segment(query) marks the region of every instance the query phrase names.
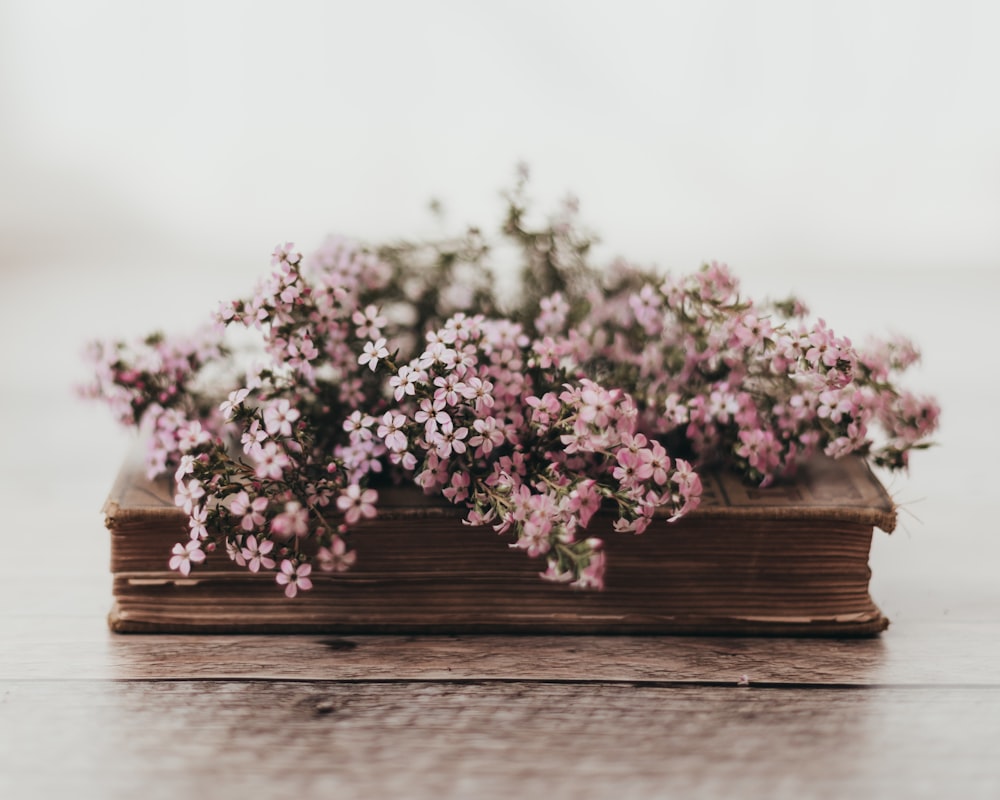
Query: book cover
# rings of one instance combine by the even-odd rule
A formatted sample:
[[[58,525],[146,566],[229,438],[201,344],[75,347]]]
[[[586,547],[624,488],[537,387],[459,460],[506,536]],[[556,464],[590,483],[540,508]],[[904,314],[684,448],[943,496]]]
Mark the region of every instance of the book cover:
[[[861,636],[882,632],[888,623],[870,597],[868,557],[874,528],[890,532],[895,524],[895,508],[889,496],[861,458],[818,458],[802,466],[795,480],[760,489],[727,472],[701,472],[704,490],[700,508],[674,523],[659,518],[641,535],[613,533],[609,517],[595,516],[586,533],[603,537],[608,564],[604,591],[575,590],[539,579],[545,561],[526,557],[488,527],[467,527],[460,509],[425,497],[417,490],[393,489],[381,492],[379,518],[358,524],[351,537],[358,561],[347,573],[313,572],[314,588],[293,599],[286,598],[270,573],[249,573],[218,552],[186,577],[167,568],[171,546],[187,539],[187,517],[173,504],[170,482],[147,480],[137,459],[126,463],[104,508],[111,539],[114,605],[108,620],[117,632],[350,632],[461,633],[465,632],[711,634]]]

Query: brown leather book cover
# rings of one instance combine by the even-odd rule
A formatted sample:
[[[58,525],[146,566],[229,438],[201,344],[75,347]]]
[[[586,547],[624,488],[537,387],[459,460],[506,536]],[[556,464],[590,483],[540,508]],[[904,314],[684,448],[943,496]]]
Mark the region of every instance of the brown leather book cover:
[[[608,560],[604,591],[576,590],[539,579],[544,563],[512,548],[490,528],[464,526],[460,509],[403,488],[382,491],[378,518],[356,526],[350,542],[358,555],[356,566],[342,574],[313,573],[314,588],[293,599],[286,598],[270,573],[250,573],[217,552],[185,578],[167,567],[172,545],[187,538],[186,517],[172,503],[172,488],[166,480],[148,481],[136,460],[126,463],[104,508],[111,539],[114,604],[110,617],[111,629],[121,632],[347,632],[464,633],[473,632],[707,634],[858,636],[878,634],[889,624],[869,596],[869,552],[874,527],[890,532],[895,524],[895,505],[864,462],[854,456],[835,461],[820,456],[802,467],[796,479],[763,489],[749,486],[730,473],[701,472],[704,492],[700,508],[672,524],[658,518],[643,535],[612,533],[610,517],[595,517],[587,533],[603,537]]]

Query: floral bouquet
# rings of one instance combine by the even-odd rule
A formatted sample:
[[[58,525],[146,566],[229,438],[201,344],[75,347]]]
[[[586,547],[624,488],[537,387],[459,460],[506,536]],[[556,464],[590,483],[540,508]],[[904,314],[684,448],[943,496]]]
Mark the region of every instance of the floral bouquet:
[[[176,545],[168,564],[184,575],[218,549],[251,572],[270,571],[289,598],[311,587],[311,570],[345,571],[355,562],[351,528],[378,514],[380,488],[408,482],[463,508],[468,525],[489,526],[528,556],[544,559],[541,578],[582,588],[602,588],[606,562],[601,540],[587,534],[588,523],[600,509],[615,514],[614,531],[641,535],[657,513],[674,521],[699,505],[699,468],[733,469],[764,486],[794,473],[797,464],[819,452],[838,458],[853,452],[887,468],[904,468],[911,450],[926,447],[939,417],[937,404],[899,388],[896,376],[919,359],[913,344],[899,338],[859,348],[820,321],[809,323],[806,306],[793,299],[758,304],[741,295],[737,280],[725,266],[713,262],[688,275],[658,274],[621,261],[598,271],[587,260],[594,240],[579,229],[572,200],[543,226],[527,224],[526,174],[510,192],[501,235],[521,253],[521,286],[515,303],[499,299],[490,267],[493,247],[478,229],[450,241],[369,246],[334,238],[306,257],[289,243],[274,249],[271,273],[250,297],[222,303],[212,327],[193,339],[152,335],[137,343],[99,342],[88,348],[97,375],[85,393],[107,400],[118,420],[147,433],[149,475],[174,474],[177,503],[189,517],[190,538]]]

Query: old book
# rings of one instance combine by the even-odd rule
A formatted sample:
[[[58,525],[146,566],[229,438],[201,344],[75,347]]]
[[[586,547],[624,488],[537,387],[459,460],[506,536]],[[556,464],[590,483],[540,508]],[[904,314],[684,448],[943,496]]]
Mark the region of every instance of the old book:
[[[895,505],[863,461],[851,457],[836,461],[820,457],[803,466],[795,481],[759,490],[726,473],[702,473],[704,492],[701,508],[675,523],[657,519],[643,535],[612,533],[610,517],[593,519],[589,531],[604,538],[608,559],[605,591],[582,591],[542,581],[538,575],[545,563],[509,548],[492,529],[465,526],[459,509],[406,490],[383,491],[378,519],[359,525],[351,537],[358,559],[351,571],[337,574],[313,573],[314,588],[294,599],[285,598],[272,573],[252,574],[217,552],[186,578],[166,567],[173,544],[187,538],[187,519],[173,504],[169,482],[147,480],[136,461],[125,465],[104,509],[111,538],[114,605],[109,617],[111,629],[120,632],[425,632],[648,633],[857,636],[877,634],[889,624],[870,597],[868,559],[874,527],[890,532],[895,524]]]

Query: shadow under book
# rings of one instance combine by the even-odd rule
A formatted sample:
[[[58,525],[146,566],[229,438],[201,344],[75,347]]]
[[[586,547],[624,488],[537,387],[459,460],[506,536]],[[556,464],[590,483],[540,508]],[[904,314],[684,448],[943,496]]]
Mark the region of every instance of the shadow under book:
[[[354,527],[350,544],[357,552],[357,564],[345,573],[313,572],[314,589],[288,600],[270,572],[253,574],[217,552],[185,578],[167,566],[173,544],[188,539],[187,517],[173,503],[170,483],[147,480],[135,459],[126,463],[104,508],[111,541],[114,604],[108,621],[117,632],[290,633],[314,632],[427,633],[521,632],[865,636],[883,631],[889,624],[870,597],[868,559],[874,527],[890,532],[895,524],[895,505],[862,460],[850,457],[836,461],[820,457],[803,466],[795,480],[760,490],[727,473],[702,473],[704,492],[700,509],[673,523],[657,518],[643,535],[612,533],[612,517],[596,515],[586,533],[603,537],[608,560],[604,591],[576,590],[539,579],[545,562],[513,549],[489,527],[464,526],[460,509],[424,498],[418,491],[394,490],[381,493],[378,518]]]

